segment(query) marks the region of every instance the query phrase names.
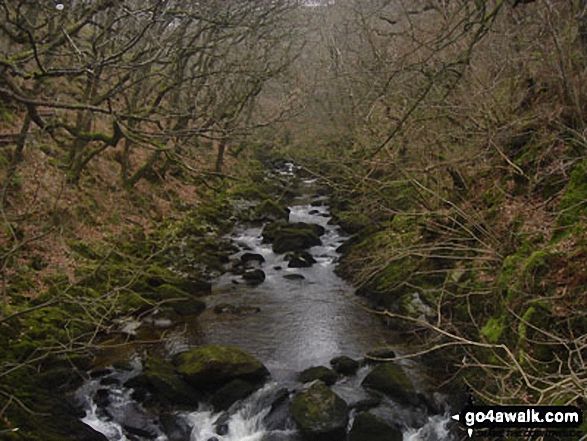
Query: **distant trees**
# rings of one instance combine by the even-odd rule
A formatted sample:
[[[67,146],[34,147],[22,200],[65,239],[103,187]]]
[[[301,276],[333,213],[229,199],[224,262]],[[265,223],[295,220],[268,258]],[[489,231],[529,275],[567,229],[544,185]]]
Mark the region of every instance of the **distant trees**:
[[[13,1],[2,0],[0,4],[0,98],[5,105],[16,105],[25,112],[20,131],[22,135],[14,150],[13,161],[20,162],[26,142],[24,135],[34,127],[48,134],[66,153],[64,163],[71,181],[76,183],[88,163],[107,149],[117,148],[121,178],[126,185],[132,186],[155,167],[182,160],[204,138],[217,141],[219,146],[215,168],[220,172],[226,142],[236,134],[246,133],[255,123],[247,116],[264,84],[287,68],[295,56],[287,39],[292,30],[287,18],[289,12],[296,7],[296,2],[289,0],[218,1],[198,2],[183,0],[164,1],[74,0],[65,2],[62,10],[57,9],[55,3],[25,0]]]

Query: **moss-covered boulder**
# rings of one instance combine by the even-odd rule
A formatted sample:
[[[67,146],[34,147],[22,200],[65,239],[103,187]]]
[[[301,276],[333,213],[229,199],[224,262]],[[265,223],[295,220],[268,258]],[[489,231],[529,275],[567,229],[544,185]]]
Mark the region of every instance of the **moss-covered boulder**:
[[[265,379],[269,374],[267,368],[257,359],[245,351],[236,347],[213,345],[205,345],[176,355],[173,361],[177,370],[189,384],[196,388],[213,389],[220,387],[237,378],[254,382],[259,382]]]
[[[297,251],[302,251],[313,246],[321,245],[320,236],[324,234],[325,230],[321,225],[301,222],[295,223],[276,222],[265,227],[263,231],[263,238],[265,243],[272,243],[274,252],[279,253],[283,253]]]
[[[289,218],[289,209],[284,208],[272,200],[270,199],[265,199],[255,207],[253,215],[256,221],[277,221],[282,220],[287,221]]]
[[[366,412],[360,412],[355,418],[348,439],[350,441],[402,441],[403,437],[402,433],[398,426],[387,423],[373,414]]]
[[[310,386],[307,390],[296,395],[291,402],[290,409],[292,417],[305,437],[309,440],[332,441],[339,441],[344,439],[348,418],[348,408],[345,402],[327,387],[324,383],[317,381]]]
[[[303,383],[308,383],[316,380],[320,380],[327,385],[333,385],[336,381],[338,377],[336,373],[331,369],[324,366],[319,366],[306,369],[298,375],[298,380]]]
[[[360,366],[359,362],[347,356],[338,356],[329,361],[334,371],[342,375],[352,375],[356,373]]]
[[[381,392],[387,395],[391,398],[400,403],[413,405],[418,403],[416,392],[410,380],[399,365],[394,363],[383,363],[375,366],[362,382],[362,386],[374,390]]]
[[[168,286],[172,286],[188,294],[197,295],[208,294],[211,290],[211,283],[203,278],[200,274],[186,277],[178,274],[168,269],[157,265],[153,265],[146,270],[143,276],[136,281],[132,287],[135,291],[142,293],[145,292],[149,293],[155,289],[164,285]]]
[[[142,375],[144,378],[144,383],[153,398],[157,402],[174,405],[183,405],[192,406],[197,404],[202,398],[177,372],[174,366],[170,363],[162,359],[156,358],[147,358]],[[135,387],[142,383],[142,378],[134,382]]]

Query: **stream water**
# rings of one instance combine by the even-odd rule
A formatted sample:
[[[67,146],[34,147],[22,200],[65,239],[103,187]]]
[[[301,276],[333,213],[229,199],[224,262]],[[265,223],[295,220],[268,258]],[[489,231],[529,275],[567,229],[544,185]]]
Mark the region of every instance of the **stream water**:
[[[231,238],[241,250],[233,256],[235,260],[245,253],[261,254],[265,260],[259,267],[266,275],[264,282],[254,287],[242,282],[241,277],[228,272],[213,284],[213,294],[206,299],[209,306],[196,322],[168,332],[164,350],[170,355],[200,344],[219,344],[239,347],[251,353],[263,362],[270,371],[272,380],[265,387],[234,406],[224,415],[215,414],[207,405],[179,415],[188,427],[190,441],[283,441],[300,439],[294,426],[290,424],[271,427],[266,418],[276,394],[285,387],[290,391],[302,388],[295,376],[303,369],[314,366],[328,366],[331,359],[342,354],[360,360],[368,350],[388,346],[388,342],[397,341],[397,337],[355,296],[353,288],[333,273],[338,254],[336,249],[347,239],[336,226],[329,224],[330,216],[326,198],[299,196],[291,205],[290,222],[316,223],[326,227],[321,246],[312,247],[310,251],[317,262],[309,268],[289,268],[283,256],[273,252],[270,244],[262,244],[261,227],[236,227]],[[137,356],[131,371],[113,370],[106,376],[87,382],[78,392],[78,397],[87,412],[84,421],[112,441],[155,439],[161,441],[182,439],[165,431],[148,412],[132,399],[130,390],[121,385],[129,378],[140,373],[140,362]],[[448,411],[435,414],[424,408],[403,408],[390,399],[384,399],[372,412],[383,419],[401,425],[404,441],[430,441],[451,440]],[[349,404],[368,397],[368,392],[361,388],[360,383],[370,369],[367,365],[354,376],[342,378],[331,388]],[[247,314],[217,314],[214,307],[223,303],[246,308]],[[417,385],[418,366],[407,362],[402,365]],[[108,394],[108,412],[100,411],[98,394]],[[217,419],[223,417],[229,430],[223,435],[218,434]],[[133,427],[143,425],[144,432],[123,430],[130,417]],[[311,195],[314,181],[307,180],[302,183]],[[281,173],[292,173],[292,166]]]

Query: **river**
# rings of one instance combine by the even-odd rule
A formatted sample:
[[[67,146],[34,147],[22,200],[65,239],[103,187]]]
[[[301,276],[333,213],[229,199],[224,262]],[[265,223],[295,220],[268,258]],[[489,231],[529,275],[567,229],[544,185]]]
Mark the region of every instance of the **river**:
[[[214,282],[212,295],[205,299],[209,307],[196,321],[171,329],[166,338],[164,351],[170,355],[200,344],[217,344],[235,346],[248,351],[262,361],[271,373],[271,381],[261,390],[234,406],[225,416],[228,432],[219,436],[215,422],[220,416],[204,405],[180,415],[190,427],[190,441],[285,441],[301,439],[294,425],[276,428],[267,427],[263,420],[269,409],[272,396],[280,389],[299,390],[301,386],[296,377],[300,371],[313,366],[327,366],[332,358],[342,355],[361,360],[368,350],[385,347],[401,354],[403,349],[398,345],[390,347],[389,343],[399,339],[354,293],[354,288],[337,276],[333,270],[339,255],[336,250],[347,238],[337,226],[329,224],[330,216],[326,198],[312,196],[315,180],[307,179],[302,182],[303,192],[290,205],[290,222],[316,223],[326,228],[320,245],[309,249],[317,263],[308,268],[289,268],[283,254],[275,254],[270,245],[262,242],[262,226],[236,226],[230,238],[241,250],[232,257],[237,261],[244,252],[262,255],[265,261],[259,265],[266,275],[264,282],[256,286],[244,283],[240,277],[228,271]],[[136,354],[132,371],[113,370],[108,376],[112,380],[105,383],[103,377],[88,381],[78,392],[78,397],[86,411],[84,421],[112,441],[142,440],[173,441],[173,436],[165,432],[139,404],[133,401],[130,391],[120,384],[140,371],[140,354]],[[448,431],[450,416],[444,412],[435,413],[425,408],[405,408],[386,398],[370,411],[385,420],[401,425],[404,441],[437,441],[454,439]],[[365,366],[354,376],[342,377],[331,389],[350,404],[370,395],[359,385],[371,367]],[[140,431],[130,434],[123,427],[129,411],[134,419],[144,418],[151,433],[142,437]],[[244,314],[217,314],[215,306],[224,304],[246,308]],[[418,365],[405,360],[401,365],[417,385]],[[99,410],[97,394],[109,394],[107,417]],[[293,168],[290,164],[282,173],[291,173]]]

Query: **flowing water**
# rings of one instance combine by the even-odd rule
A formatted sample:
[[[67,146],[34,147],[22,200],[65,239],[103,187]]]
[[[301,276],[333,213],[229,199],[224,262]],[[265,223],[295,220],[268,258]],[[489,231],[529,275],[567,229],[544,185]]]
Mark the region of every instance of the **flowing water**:
[[[291,206],[290,222],[316,223],[326,227],[321,246],[312,247],[310,251],[317,262],[309,268],[289,268],[284,256],[275,254],[270,245],[262,243],[262,227],[236,227],[231,239],[242,250],[233,256],[237,260],[244,252],[261,254],[266,261],[259,266],[266,274],[266,281],[254,287],[244,283],[240,277],[228,272],[215,282],[212,295],[206,299],[209,307],[197,320],[176,331],[170,330],[166,342],[166,352],[172,354],[199,344],[218,344],[236,346],[253,354],[265,364],[271,373],[272,381],[256,393],[235,405],[224,415],[215,414],[206,405],[180,415],[187,427],[190,441],[260,441],[297,440],[299,436],[291,423],[272,428],[266,417],[277,394],[285,387],[290,390],[301,389],[295,376],[305,368],[322,365],[328,366],[329,360],[342,354],[360,360],[368,350],[385,346],[398,339],[354,294],[354,289],[333,272],[338,255],[336,250],[347,238],[334,226],[329,224],[330,217],[327,205],[318,205],[321,199],[303,196],[296,199]],[[130,392],[120,384],[140,371],[140,362],[137,358],[132,371],[114,371],[108,375],[111,379],[105,387],[103,377],[87,383],[77,392],[86,409],[85,422],[114,441],[153,439],[161,441],[174,439],[156,424],[151,416],[132,400]],[[452,440],[447,428],[450,420],[447,414],[432,414],[423,408],[402,408],[388,398],[371,411],[385,420],[400,424],[406,441]],[[344,377],[331,388],[350,405],[368,396],[359,384],[370,368],[365,366],[354,377]],[[259,310],[248,309],[246,314],[216,314],[213,307],[223,303],[244,307],[258,307]],[[99,389],[108,393],[108,413],[101,412],[96,403]],[[218,435],[217,419],[224,418],[228,432],[224,435]],[[130,435],[121,428],[125,426],[143,426],[145,434],[139,430]],[[416,380],[417,366],[406,362],[404,368]],[[307,193],[311,193],[314,181],[306,180]],[[283,173],[291,173],[291,167]]]

